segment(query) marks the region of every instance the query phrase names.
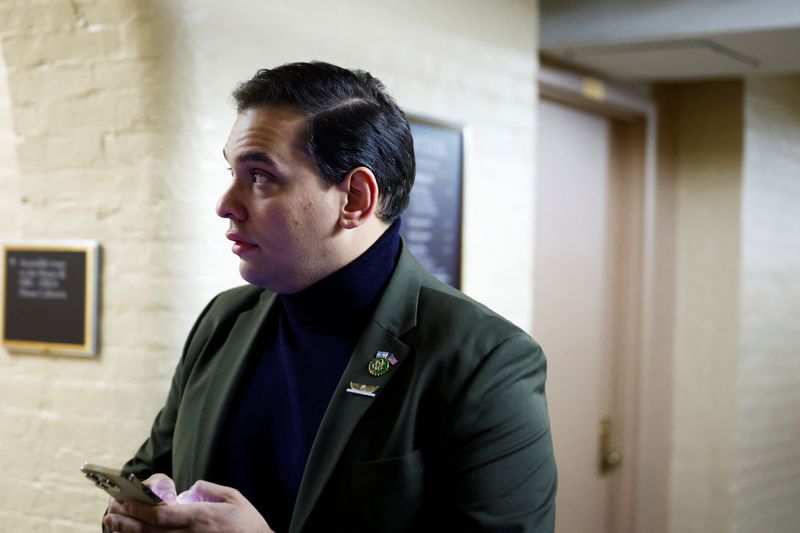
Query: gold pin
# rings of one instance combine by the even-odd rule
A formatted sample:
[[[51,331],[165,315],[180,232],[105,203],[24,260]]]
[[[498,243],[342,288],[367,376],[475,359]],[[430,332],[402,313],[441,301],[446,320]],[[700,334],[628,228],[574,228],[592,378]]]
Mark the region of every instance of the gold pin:
[[[377,386],[365,385],[353,382],[350,382],[350,387],[346,391],[354,394],[367,396],[370,397],[376,397],[376,391],[380,388]]]

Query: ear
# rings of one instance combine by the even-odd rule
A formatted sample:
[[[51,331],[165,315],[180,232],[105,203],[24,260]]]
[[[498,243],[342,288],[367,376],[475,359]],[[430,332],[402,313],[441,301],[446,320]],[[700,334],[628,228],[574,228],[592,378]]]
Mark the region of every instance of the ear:
[[[337,185],[345,194],[346,199],[341,209],[339,219],[341,226],[347,229],[352,229],[360,226],[372,217],[376,213],[378,206],[378,187],[377,180],[372,171],[365,167],[357,167],[349,172],[345,178]]]

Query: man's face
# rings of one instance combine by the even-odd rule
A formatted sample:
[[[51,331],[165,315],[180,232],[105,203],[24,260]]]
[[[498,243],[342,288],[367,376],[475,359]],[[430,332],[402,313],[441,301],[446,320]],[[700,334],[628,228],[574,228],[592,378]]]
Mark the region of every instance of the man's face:
[[[340,211],[346,200],[339,188],[325,185],[318,171],[304,150],[299,140],[306,120],[287,107],[265,107],[245,111],[238,116],[224,149],[224,155],[231,167],[232,183],[219,201],[217,214],[231,221],[227,237],[234,242],[232,251],[240,257],[240,274],[246,281],[279,293],[288,294],[301,290],[336,270],[334,237],[340,229],[337,223]]]

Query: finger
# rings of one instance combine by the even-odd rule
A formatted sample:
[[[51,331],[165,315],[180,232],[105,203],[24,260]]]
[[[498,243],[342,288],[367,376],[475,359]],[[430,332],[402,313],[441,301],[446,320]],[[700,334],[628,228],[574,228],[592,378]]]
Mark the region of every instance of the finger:
[[[108,513],[120,514],[124,512],[123,509],[122,503],[118,501],[112,497],[109,497],[108,508]]]
[[[103,523],[112,533],[143,533],[144,531],[142,524],[126,516],[115,514],[108,514],[103,519]]]
[[[178,503],[195,503],[208,502],[212,503],[237,501],[241,497],[238,490],[228,487],[201,480],[198,481],[189,489],[180,494],[177,499]]]
[[[180,528],[162,527],[140,522],[133,518],[121,515],[107,515],[103,520],[103,524],[113,533],[188,533],[188,528]]]
[[[165,506],[155,506],[135,501],[130,501],[124,502],[122,514],[132,518],[139,522],[143,522],[152,525],[163,525],[160,516],[156,513],[156,509]]]
[[[176,503],[177,494],[175,484],[173,480],[164,474],[154,474],[145,481],[144,484],[149,487],[151,491],[161,498],[166,504],[171,504]]]
[[[154,531],[169,530],[167,531],[179,530],[186,528],[190,525],[194,516],[192,510],[178,505],[160,505],[154,506],[134,501],[124,502],[123,509],[123,514],[147,526],[158,526]],[[146,529],[143,531],[150,531]]]

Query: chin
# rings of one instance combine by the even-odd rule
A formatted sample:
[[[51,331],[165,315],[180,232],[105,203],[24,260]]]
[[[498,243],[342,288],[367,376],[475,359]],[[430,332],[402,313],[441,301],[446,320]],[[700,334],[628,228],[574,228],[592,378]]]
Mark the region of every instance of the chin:
[[[269,291],[277,293],[285,293],[284,287],[276,277],[254,268],[253,266],[243,261],[240,265],[239,272],[244,281],[250,284],[261,287]]]
[[[239,267],[239,272],[243,280],[251,284],[256,285],[263,286],[263,282],[265,277],[263,273],[260,272],[251,265],[244,261],[241,261]]]

